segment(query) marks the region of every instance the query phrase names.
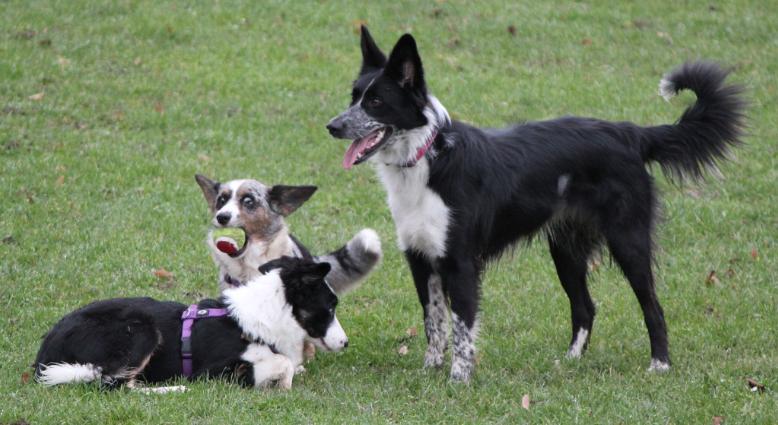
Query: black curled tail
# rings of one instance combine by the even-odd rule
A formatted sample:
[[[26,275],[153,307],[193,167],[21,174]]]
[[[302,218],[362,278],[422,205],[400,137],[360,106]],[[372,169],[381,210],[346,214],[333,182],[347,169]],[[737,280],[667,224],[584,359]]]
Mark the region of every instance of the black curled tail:
[[[727,158],[730,148],[742,144],[741,138],[745,128],[745,119],[744,110],[747,104],[742,97],[742,87],[737,85],[725,85],[725,80],[729,72],[715,63],[700,61],[687,63],[667,74],[660,82],[659,92],[666,100],[685,89],[691,90],[697,97],[696,102],[687,108],[675,124],[644,128],[640,147],[642,156],[645,161],[658,163],[669,177],[679,181],[688,178],[695,180],[702,179],[705,169],[716,169],[717,162]]]

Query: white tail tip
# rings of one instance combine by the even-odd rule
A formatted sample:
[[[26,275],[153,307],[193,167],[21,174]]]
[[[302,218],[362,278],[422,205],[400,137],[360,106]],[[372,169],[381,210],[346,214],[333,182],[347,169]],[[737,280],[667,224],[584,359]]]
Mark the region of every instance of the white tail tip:
[[[90,364],[80,364],[54,363],[47,365],[41,365],[39,374],[36,379],[40,383],[47,386],[72,383],[81,383],[94,381],[101,376],[101,369]]]
[[[675,96],[677,92],[675,85],[672,81],[662,78],[660,81],[658,91],[660,96],[662,96],[665,100],[669,102],[671,98]]]

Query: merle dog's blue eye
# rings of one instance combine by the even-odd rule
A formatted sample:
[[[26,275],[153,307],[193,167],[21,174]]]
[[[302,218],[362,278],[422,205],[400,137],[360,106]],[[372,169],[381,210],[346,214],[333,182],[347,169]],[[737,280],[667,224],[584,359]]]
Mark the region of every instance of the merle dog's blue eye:
[[[252,196],[244,196],[241,200],[242,204],[246,207],[249,208],[253,206],[255,201]]]

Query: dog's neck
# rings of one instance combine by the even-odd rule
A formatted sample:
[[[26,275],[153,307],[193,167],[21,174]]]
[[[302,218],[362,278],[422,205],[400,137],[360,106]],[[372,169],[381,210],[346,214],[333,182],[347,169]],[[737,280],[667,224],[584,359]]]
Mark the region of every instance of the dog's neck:
[[[258,268],[268,261],[279,258],[283,255],[294,255],[294,244],[290,237],[287,227],[284,223],[279,231],[267,239],[262,239],[250,234],[244,254],[237,258],[232,258],[218,250],[209,240],[209,245],[214,259],[219,268],[220,289],[222,290],[242,285],[260,275]]]
[[[431,148],[441,129],[450,125],[451,120],[445,107],[433,96],[429,94],[427,105],[424,109],[423,113],[427,119],[427,124],[421,127],[407,130],[396,130],[386,146],[369,160],[381,167],[399,168],[400,170],[412,168],[425,159],[433,159],[437,152]]]
[[[307,334],[294,317],[292,311],[292,306],[287,303],[284,286],[277,269],[265,275],[260,275],[248,281],[242,286],[224,290],[223,295],[225,303],[230,314],[238,323],[242,331],[253,340],[261,340],[265,343],[272,346],[281,354],[289,358],[295,366],[302,364],[303,360],[303,345]]]

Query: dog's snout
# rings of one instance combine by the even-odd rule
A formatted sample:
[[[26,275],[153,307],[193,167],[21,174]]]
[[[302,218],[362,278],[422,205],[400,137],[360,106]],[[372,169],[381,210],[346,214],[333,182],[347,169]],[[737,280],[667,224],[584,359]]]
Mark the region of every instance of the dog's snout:
[[[334,120],[329,123],[328,123],[326,127],[329,132],[332,136],[337,137],[342,131],[342,125]]]
[[[221,213],[216,216],[216,218],[217,222],[222,225],[225,225],[229,222],[231,218],[231,214],[229,213]]]
[[[344,349],[348,347],[349,343],[348,340],[345,340],[343,343],[343,347]]]
[[[342,137],[345,128],[344,121],[342,115],[340,115],[330,120],[326,127],[330,134],[334,137],[338,138]]]

